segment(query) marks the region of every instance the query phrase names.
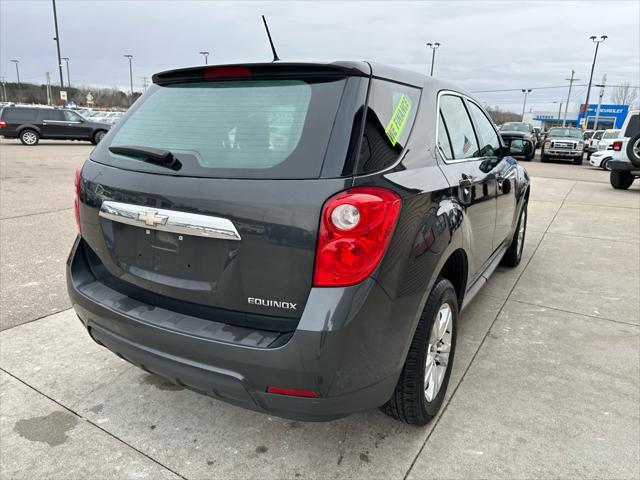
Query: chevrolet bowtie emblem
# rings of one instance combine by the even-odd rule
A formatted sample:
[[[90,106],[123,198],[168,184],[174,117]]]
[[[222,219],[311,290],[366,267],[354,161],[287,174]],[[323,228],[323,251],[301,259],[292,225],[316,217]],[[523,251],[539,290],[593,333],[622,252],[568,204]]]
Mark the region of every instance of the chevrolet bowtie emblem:
[[[158,215],[156,211],[146,211],[138,213],[138,220],[144,222],[148,226],[154,226],[167,224],[166,223],[168,219],[168,216],[162,215]]]

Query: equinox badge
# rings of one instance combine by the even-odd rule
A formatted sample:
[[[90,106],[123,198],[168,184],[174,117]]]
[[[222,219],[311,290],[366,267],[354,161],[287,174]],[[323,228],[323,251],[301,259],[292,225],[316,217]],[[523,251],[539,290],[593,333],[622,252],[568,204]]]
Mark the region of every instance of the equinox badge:
[[[269,307],[272,307],[285,309],[296,310],[297,303],[295,303],[280,301],[265,299],[258,298],[248,297],[248,303],[251,304]]]

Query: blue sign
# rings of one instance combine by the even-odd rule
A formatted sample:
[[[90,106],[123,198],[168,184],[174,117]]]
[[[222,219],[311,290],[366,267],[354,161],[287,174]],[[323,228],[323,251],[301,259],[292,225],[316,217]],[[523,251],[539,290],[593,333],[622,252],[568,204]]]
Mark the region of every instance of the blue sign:
[[[627,115],[629,109],[629,105],[618,105],[602,104],[600,106],[598,123],[601,128],[621,128]],[[596,111],[598,106],[597,104],[589,104],[589,106],[586,117],[588,123],[586,127],[590,128],[594,126],[595,120],[597,113]],[[581,125],[584,115],[584,104],[581,103],[578,117],[577,119],[578,125]]]

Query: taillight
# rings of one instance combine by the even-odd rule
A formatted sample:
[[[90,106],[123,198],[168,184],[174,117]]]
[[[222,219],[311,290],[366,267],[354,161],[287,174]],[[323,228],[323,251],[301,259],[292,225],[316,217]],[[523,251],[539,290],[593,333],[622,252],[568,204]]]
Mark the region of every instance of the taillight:
[[[7,125],[6,121],[2,120],[0,120],[0,128],[4,128],[8,126]]]
[[[616,151],[620,151],[622,150],[622,146],[623,142],[621,141],[614,141],[613,144],[613,150]]]
[[[78,168],[75,175],[75,188],[74,209],[75,219],[77,224],[78,232],[81,234],[80,214],[79,209],[79,200],[81,177],[81,168]]]
[[[326,201],[322,210],[316,254],[313,285],[317,287],[337,287],[357,284],[370,275],[379,263],[387,248],[395,227],[401,207],[400,197],[392,191],[377,187],[358,187],[337,194]]]

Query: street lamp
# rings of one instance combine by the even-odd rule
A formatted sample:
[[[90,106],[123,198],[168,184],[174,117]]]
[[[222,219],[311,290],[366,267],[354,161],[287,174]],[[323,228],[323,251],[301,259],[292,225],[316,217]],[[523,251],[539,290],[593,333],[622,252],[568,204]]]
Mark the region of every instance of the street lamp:
[[[64,60],[66,64],[67,76],[67,86],[70,90],[71,87],[69,71],[69,57],[61,57],[61,60]]]
[[[204,56],[205,64],[205,65],[208,64],[208,57],[210,53],[211,52],[205,51],[201,51],[198,53]]]
[[[524,117],[526,104],[527,95],[533,90],[531,89],[521,89],[522,93],[524,93],[524,97],[523,106],[522,112],[521,121],[524,121]]]
[[[15,63],[17,77],[18,89],[18,93],[17,97],[19,102],[21,95],[21,85],[19,73],[19,60],[15,59],[14,59],[10,61],[14,63]]]
[[[433,43],[430,42],[426,44],[428,47],[432,49],[432,59],[431,63],[430,76],[433,76],[435,53],[436,50],[441,44],[437,42]]]
[[[582,125],[588,125],[588,121],[587,117],[588,113],[590,92],[594,70],[598,52],[599,44],[605,41],[609,37],[606,35],[601,35],[599,38],[595,36],[591,36],[590,39],[594,42],[596,46],[592,66],[588,86],[587,90],[587,94],[584,107],[584,114],[582,118]]]
[[[131,94],[130,104],[133,103],[133,82],[132,77],[133,79],[132,70],[132,63],[133,55],[127,54],[123,56],[128,59],[129,63],[130,79],[130,96]]]

